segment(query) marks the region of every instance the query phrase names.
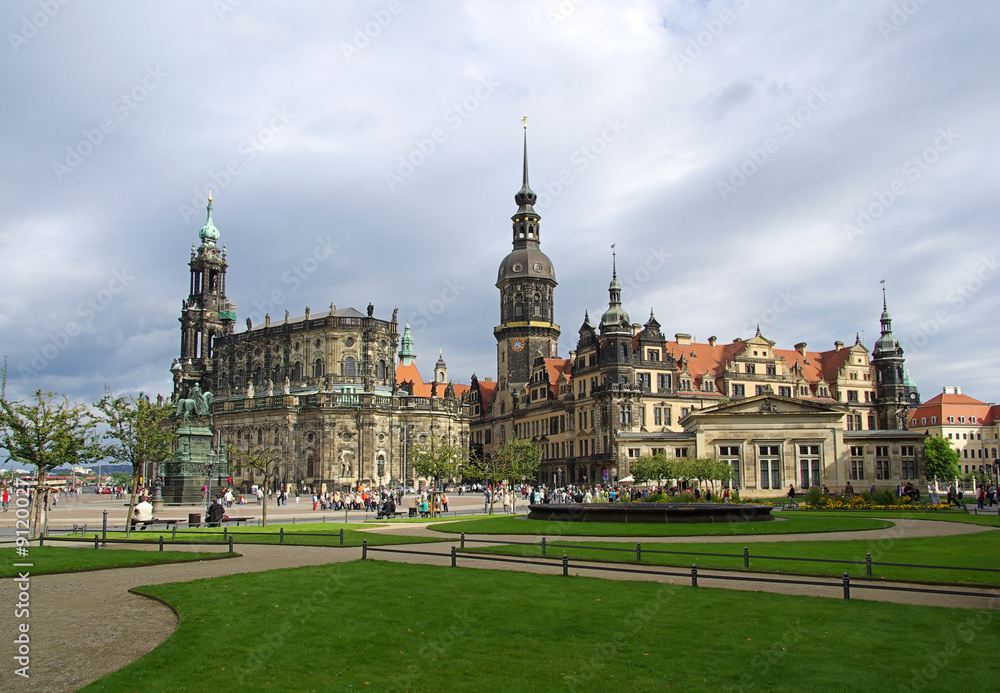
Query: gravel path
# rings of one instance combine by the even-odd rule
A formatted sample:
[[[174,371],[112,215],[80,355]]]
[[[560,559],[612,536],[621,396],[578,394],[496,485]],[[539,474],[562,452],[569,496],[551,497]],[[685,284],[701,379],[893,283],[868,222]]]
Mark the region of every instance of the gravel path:
[[[174,631],[178,622],[172,610],[163,604],[128,592],[131,587],[352,560],[361,557],[361,549],[287,546],[236,545],[242,557],[232,559],[32,577],[30,593],[31,678],[26,680],[13,674],[15,649],[13,638],[18,623],[13,608],[19,591],[13,579],[0,581],[0,632],[4,633],[0,656],[9,668],[4,677],[3,690],[60,692],[75,690],[114,671],[154,649]],[[572,537],[576,540],[694,542],[740,542],[862,539],[881,542],[909,537],[954,535],[998,530],[959,523],[896,519],[894,528],[829,534],[765,535],[734,537]],[[442,537],[442,543],[414,546],[414,550],[442,552],[441,557],[371,551],[368,558],[450,566],[449,547],[458,543],[459,535],[443,535],[416,524],[371,528],[373,532],[388,532]],[[989,599],[928,594],[862,590],[855,581],[851,598],[892,601],[912,604],[988,608],[1000,606],[1000,595]],[[843,588],[713,580],[701,571],[698,585],[841,598]],[[459,566],[561,574],[561,564],[538,566],[459,558]],[[623,580],[651,580],[690,585],[690,576],[676,578],[600,571],[573,565],[571,574]],[[525,537],[503,537],[479,535],[477,539],[525,541]],[[189,550],[217,552],[219,547],[194,547]],[[738,574],[713,571],[714,575]]]

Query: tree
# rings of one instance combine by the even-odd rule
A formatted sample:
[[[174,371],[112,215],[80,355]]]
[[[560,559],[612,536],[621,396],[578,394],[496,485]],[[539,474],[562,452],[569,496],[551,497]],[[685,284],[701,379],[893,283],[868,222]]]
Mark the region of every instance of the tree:
[[[516,503],[513,491],[514,485],[529,478],[534,479],[541,461],[541,450],[538,444],[529,440],[522,440],[513,436],[502,442],[493,454],[497,466],[502,472],[501,480],[507,482],[512,495],[512,512],[516,515]]]
[[[630,472],[639,484],[654,481],[661,486],[663,481],[675,478],[675,466],[671,460],[667,460],[663,454],[639,457],[631,466]]]
[[[246,451],[234,445],[227,448],[231,460],[260,472],[263,477],[262,488],[271,488],[270,482],[277,481],[281,463],[284,459],[284,451],[275,447],[251,444],[248,436]],[[266,512],[268,495],[264,492],[262,502],[262,518],[261,525],[266,527],[267,521]]]
[[[925,474],[928,481],[950,482],[959,477],[959,454],[951,448],[951,442],[941,436],[925,437],[924,443],[925,453]]]
[[[130,533],[131,521],[136,503],[140,478],[147,463],[157,464],[169,457],[173,443],[176,438],[175,427],[168,422],[172,411],[166,406],[152,403],[146,395],[114,397],[110,391],[106,389],[104,397],[94,405],[97,412],[95,420],[106,427],[102,435],[101,455],[132,466],[131,490],[126,525],[126,536]]]
[[[469,460],[473,475],[482,483],[490,487],[496,488],[503,481],[507,478],[507,471],[502,461],[492,454],[486,454]],[[489,514],[493,515],[493,504],[495,499],[495,495],[490,496]]]
[[[96,459],[98,454],[94,438],[94,421],[84,405],[70,402],[66,397],[42,390],[34,390],[31,401],[7,401],[6,396],[6,367],[3,371],[3,386],[0,390],[0,447],[8,452],[10,460],[34,466],[37,470],[36,481],[34,518],[30,526],[30,538],[37,538],[42,524],[42,512],[45,497],[44,476],[50,470],[59,466],[86,463]]]
[[[412,468],[418,475],[433,479],[433,498],[436,498],[441,478],[453,478],[457,473],[466,456],[466,452],[464,448],[442,441],[433,447],[421,445],[416,446],[413,452]]]

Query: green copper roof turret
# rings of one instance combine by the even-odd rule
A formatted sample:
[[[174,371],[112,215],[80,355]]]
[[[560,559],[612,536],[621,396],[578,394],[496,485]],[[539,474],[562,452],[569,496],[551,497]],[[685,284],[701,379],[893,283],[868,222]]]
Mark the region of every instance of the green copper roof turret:
[[[417,355],[415,351],[413,338],[408,321],[405,325],[403,334],[401,338],[399,355],[400,361],[400,365],[407,366],[412,364]]]
[[[220,236],[219,231],[214,224],[212,218],[212,199],[209,195],[207,210],[207,220],[205,224],[200,230],[199,235],[202,241],[202,246],[214,247]]]

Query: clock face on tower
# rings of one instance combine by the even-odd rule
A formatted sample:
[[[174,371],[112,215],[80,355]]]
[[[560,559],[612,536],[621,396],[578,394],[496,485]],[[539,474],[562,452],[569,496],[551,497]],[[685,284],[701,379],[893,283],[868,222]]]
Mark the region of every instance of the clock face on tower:
[[[523,350],[524,344],[523,340],[518,339],[512,342],[511,347],[515,352],[519,352]]]

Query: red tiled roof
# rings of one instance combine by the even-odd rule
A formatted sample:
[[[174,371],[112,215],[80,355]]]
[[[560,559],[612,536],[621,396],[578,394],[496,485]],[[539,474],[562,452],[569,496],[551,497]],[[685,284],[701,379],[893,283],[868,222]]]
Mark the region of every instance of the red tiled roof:
[[[929,421],[935,416],[938,423],[930,425],[963,425],[958,423],[958,417],[966,416],[966,424],[971,424],[971,417],[977,417],[976,425],[993,423],[1000,415],[1000,407],[982,402],[967,395],[942,392],[909,412],[911,425],[924,426],[919,421],[925,418]],[[956,424],[949,423],[947,417],[956,417]],[[913,425],[913,421],[919,422]]]
[[[424,382],[418,371],[416,364],[412,362],[408,365],[397,364],[396,373],[396,381],[397,385],[410,380],[413,384],[413,395],[419,397],[432,397],[433,381],[429,382]],[[452,383],[457,398],[460,397],[470,390],[470,386]],[[448,383],[438,383],[437,392],[437,397],[443,397]]]

